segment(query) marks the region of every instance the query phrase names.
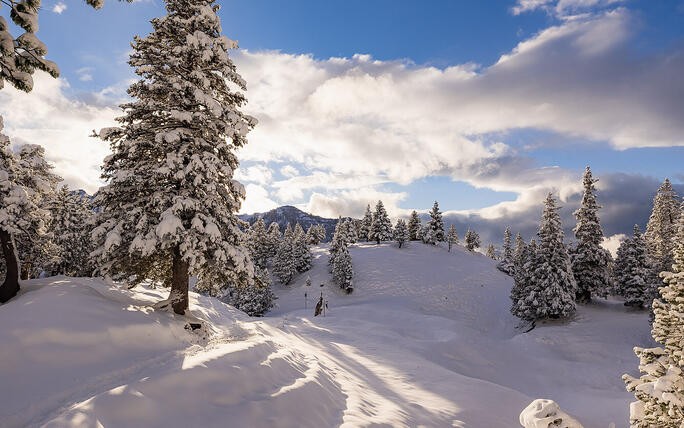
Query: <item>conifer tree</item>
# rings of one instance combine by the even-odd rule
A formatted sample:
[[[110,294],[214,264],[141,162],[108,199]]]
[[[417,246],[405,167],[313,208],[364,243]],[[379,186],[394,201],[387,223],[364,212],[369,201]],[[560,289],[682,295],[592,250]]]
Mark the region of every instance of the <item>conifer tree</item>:
[[[540,240],[539,244],[537,261],[534,268],[534,286],[530,295],[526,300],[531,307],[531,313],[534,319],[553,318],[562,318],[571,316],[575,311],[575,299],[576,285],[572,271],[570,260],[564,241],[563,231],[556,201],[550,192],[545,201],[545,208],[539,230],[537,234]]]
[[[326,231],[325,227],[321,224],[316,227],[316,234],[318,242],[321,243],[325,241],[327,232]]]
[[[459,243],[459,238],[454,225],[452,224],[451,223],[447,237],[448,247],[448,251],[450,252],[452,248],[452,246]]]
[[[369,241],[374,241],[378,244],[382,241],[387,241],[392,239],[392,225],[382,202],[379,200],[376,206],[375,212],[373,214],[373,218],[371,226],[371,230],[369,236]]]
[[[50,270],[53,275],[82,276],[91,276],[93,268],[89,259],[89,254],[93,249],[92,240],[90,235],[94,213],[94,209],[89,198],[84,193],[71,191],[67,186],[63,186],[54,196],[50,204],[51,218],[50,227],[54,232],[54,243],[57,249],[57,257]]]
[[[274,261],[274,273],[278,278],[281,283],[285,285],[289,284],[292,279],[295,275],[297,271],[297,263],[294,256],[295,238],[291,225],[288,223],[285,231],[279,245]]]
[[[465,245],[467,249],[471,252],[480,247],[481,244],[479,235],[475,232],[473,231],[469,228],[466,233],[465,238]]]
[[[299,223],[297,223],[293,232],[294,237],[293,250],[293,256],[295,263],[295,268],[297,272],[304,272],[309,270],[311,266],[312,254],[303,229]]]
[[[511,301],[512,299],[511,313],[516,316],[524,320],[530,321],[534,320],[534,316],[533,308],[529,305],[528,301],[533,295],[535,277],[534,272],[538,258],[536,241],[532,238],[528,246],[526,246],[519,233],[516,238],[516,247],[514,257],[514,285],[511,291]]]
[[[319,241],[318,225],[313,225],[312,223],[307,230],[306,235],[306,239],[308,244],[311,245],[317,245],[321,243],[320,239]]]
[[[630,407],[630,420],[632,428],[670,427],[674,428],[684,426],[684,374],[682,370],[684,364],[684,289],[684,202],[679,209],[678,232],[675,236],[674,262],[672,271],[666,272],[662,275],[666,285],[659,290],[663,300],[655,300],[653,304],[655,316],[652,333],[653,338],[663,346],[647,349],[636,347],[634,351],[640,360],[639,369],[644,374],[638,379],[628,375],[623,376],[629,391],[634,392],[637,399]]]
[[[572,252],[572,269],[577,286],[576,301],[580,303],[589,303],[592,296],[606,297],[611,286],[610,273],[610,263],[611,257],[608,251],[601,246],[604,237],[598,214],[599,206],[596,201],[596,190],[595,183],[599,180],[593,178],[590,168],[586,167],[583,179],[584,192],[580,207],[574,214],[577,219],[577,224],[574,230],[575,236],[577,240]]]
[[[487,256],[488,257],[494,260],[498,260],[497,259],[496,251],[494,245],[490,243],[487,248],[486,254]]]
[[[445,239],[445,233],[444,226],[442,218],[442,214],[439,210],[438,202],[435,200],[433,207],[430,212],[430,220],[427,222],[423,238],[423,242],[435,245],[437,241],[438,242],[443,242]]]
[[[615,283],[615,287],[617,294],[625,298],[625,306],[630,306],[640,308],[650,305],[651,296],[652,296],[651,288],[657,289],[657,284],[653,284],[652,267],[648,258],[646,244],[640,232],[638,225],[635,225],[632,238],[625,239],[620,245],[617,252],[617,257],[614,269]]]
[[[279,226],[277,222],[272,222],[269,226],[267,233],[268,241],[267,239],[268,246],[267,250],[269,257],[275,257],[282,238]]]
[[[342,245],[338,250],[334,260],[334,264],[332,270],[333,278],[338,285],[348,293],[353,292],[353,269],[351,256],[346,245]]]
[[[421,221],[417,213],[414,209],[410,215],[408,223],[409,236],[411,241],[420,240],[422,239],[420,232],[422,227]]]
[[[507,227],[504,233],[503,252],[503,257],[501,261],[497,266],[498,269],[505,273],[509,275],[513,275],[514,271],[514,253],[512,245],[512,235],[509,227]]]
[[[269,240],[263,218],[259,217],[252,226],[251,232],[249,234],[249,246],[250,252],[254,265],[262,269],[266,269],[269,257]]]
[[[369,236],[370,236],[373,219],[373,215],[371,211],[370,204],[368,204],[363,218],[361,223],[360,234],[359,234],[362,239],[369,241]]]
[[[656,276],[661,272],[671,270],[674,259],[675,238],[677,231],[677,223],[680,215],[679,210],[679,199],[670,182],[667,178],[659,189],[653,201],[653,206],[652,213],[648,222],[645,237],[647,244],[650,258]]]
[[[336,256],[341,247],[346,246],[346,237],[344,234],[345,229],[342,223],[339,219],[336,225],[335,230],[332,239],[329,250],[329,256],[328,263],[332,272]]]
[[[183,314],[188,307],[188,281],[191,274],[198,278],[197,289],[208,290],[254,283],[254,272],[237,215],[245,195],[245,188],[232,178],[239,162],[234,152],[247,143],[246,136],[257,120],[238,110],[245,102],[246,83],[237,72],[227,51],[237,48],[237,43],[223,36],[214,0],[166,0],[167,16],[152,19],[153,32],[145,38],[135,37],[129,63],[141,79],[131,85],[128,91],[133,100],[122,105],[125,115],[119,118],[120,127],[103,129],[98,136],[110,144],[112,154],[105,159],[102,178],[108,183],[95,194],[95,203],[102,208],[101,221],[92,235],[99,244],[95,254],[100,261],[102,273],[137,283],[146,279],[158,279],[171,286],[169,300],[159,303],[158,308],[172,307],[176,313]],[[162,278],[150,278],[160,272]]]
[[[230,304],[252,317],[261,317],[275,306],[275,302],[277,298],[272,289],[272,284],[267,270],[256,267],[255,282],[251,285],[239,287],[232,290],[229,299]]]
[[[343,226],[344,230],[345,240],[348,245],[358,242],[358,236],[356,228],[354,224],[353,219],[349,218],[343,221]]]
[[[403,244],[409,240],[409,235],[408,228],[406,222],[402,219],[398,219],[395,226],[393,234],[395,242],[399,243],[399,248],[401,248]]]

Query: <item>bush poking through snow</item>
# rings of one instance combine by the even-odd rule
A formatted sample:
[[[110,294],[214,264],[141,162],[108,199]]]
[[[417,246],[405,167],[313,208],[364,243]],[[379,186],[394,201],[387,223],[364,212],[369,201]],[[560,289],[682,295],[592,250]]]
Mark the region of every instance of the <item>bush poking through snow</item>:
[[[536,399],[526,408],[521,412],[519,420],[520,424],[525,428],[583,428],[579,422],[561,410],[557,403],[552,400],[544,399]]]

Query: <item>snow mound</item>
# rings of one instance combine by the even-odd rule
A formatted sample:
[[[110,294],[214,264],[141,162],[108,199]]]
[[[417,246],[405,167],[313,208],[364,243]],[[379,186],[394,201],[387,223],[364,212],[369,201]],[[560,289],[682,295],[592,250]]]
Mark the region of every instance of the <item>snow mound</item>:
[[[520,424],[525,428],[583,428],[581,424],[560,409],[557,403],[552,400],[544,399],[535,399],[528,407],[524,409],[520,416]]]

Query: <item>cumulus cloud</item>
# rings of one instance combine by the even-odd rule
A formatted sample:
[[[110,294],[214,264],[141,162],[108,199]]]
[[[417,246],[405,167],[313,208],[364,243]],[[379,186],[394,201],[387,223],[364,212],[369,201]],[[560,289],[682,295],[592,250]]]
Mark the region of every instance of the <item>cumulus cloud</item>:
[[[60,1],[53,6],[52,11],[55,13],[60,14],[66,10],[67,9],[67,5],[64,2]]]
[[[255,184],[249,184],[245,186],[247,195],[245,200],[242,205],[240,212],[242,214],[262,213],[278,207],[280,205],[269,197],[268,191],[262,186]]]
[[[614,259],[617,257],[617,252],[618,248],[622,242],[628,237],[624,234],[616,234],[609,237],[605,237],[601,245],[610,252]]]

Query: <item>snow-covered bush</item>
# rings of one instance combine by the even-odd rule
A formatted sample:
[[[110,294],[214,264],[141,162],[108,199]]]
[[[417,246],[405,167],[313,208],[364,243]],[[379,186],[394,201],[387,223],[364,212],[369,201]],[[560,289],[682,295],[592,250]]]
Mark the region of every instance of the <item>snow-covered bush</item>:
[[[257,268],[257,272],[255,280],[253,284],[233,289],[228,297],[229,303],[238,309],[253,317],[261,317],[275,306],[276,296],[273,292],[268,271]]]
[[[519,419],[520,424],[525,428],[583,428],[579,422],[561,410],[557,403],[552,400],[546,399],[536,399],[527,407],[521,413]]]

